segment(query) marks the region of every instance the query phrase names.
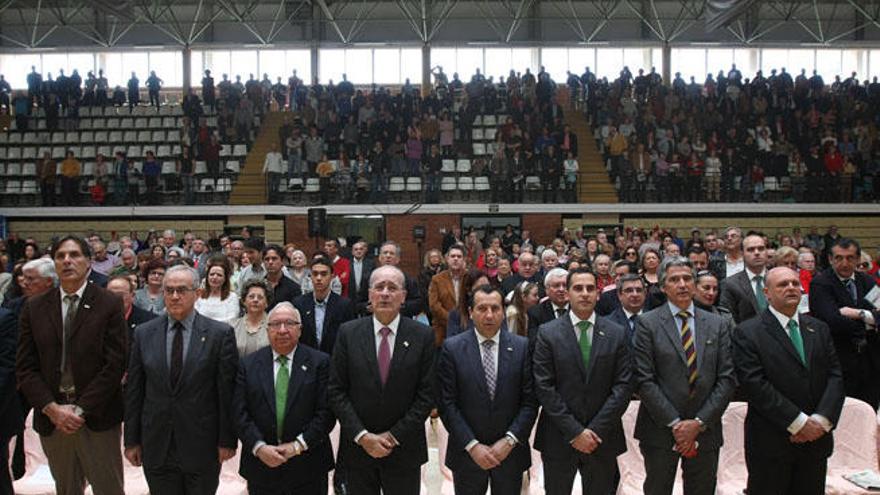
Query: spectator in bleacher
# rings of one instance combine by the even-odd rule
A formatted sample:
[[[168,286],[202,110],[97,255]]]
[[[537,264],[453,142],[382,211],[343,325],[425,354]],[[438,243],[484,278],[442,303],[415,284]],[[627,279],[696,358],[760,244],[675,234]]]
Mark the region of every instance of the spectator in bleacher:
[[[307,168],[305,173],[313,174],[315,173],[315,169],[323,154],[324,150],[324,140],[318,133],[318,128],[312,125],[309,129],[309,135],[305,138],[304,143],[305,159],[307,163]]]
[[[129,174],[129,164],[123,151],[116,151],[113,166],[114,187],[113,188],[114,201],[117,206],[122,206],[127,205],[129,186],[128,178]]]
[[[557,192],[562,171],[562,157],[558,154],[554,145],[548,144],[544,150],[541,157],[541,169],[543,188],[542,199],[544,203],[555,203],[557,199]]]
[[[42,206],[55,206],[55,186],[57,170],[57,164],[51,157],[50,151],[45,151],[40,159],[36,163],[36,176],[39,183],[41,195],[41,202]]]
[[[79,182],[82,171],[82,163],[76,159],[72,150],[67,150],[65,157],[61,164],[62,198],[62,203],[66,206],[74,206],[78,204]]]
[[[250,100],[246,98],[242,98],[235,107],[234,120],[237,141],[247,143],[249,146],[251,142],[251,131],[254,119],[254,107]]]
[[[285,145],[287,153],[288,166],[287,171],[287,178],[291,179],[295,177],[301,177],[305,183],[306,173],[306,169],[303,167],[302,154],[304,140],[298,127],[292,130],[285,140]]]
[[[315,173],[318,177],[320,190],[321,204],[328,204],[331,192],[331,185],[333,177],[336,171],[334,164],[329,159],[326,153],[321,155],[321,159],[317,164],[315,168]]]
[[[156,159],[154,152],[147,149],[142,167],[142,173],[144,178],[146,189],[147,199],[147,204],[152,205],[159,205],[158,189],[161,170],[161,165]]]
[[[111,104],[116,107],[123,107],[126,103],[126,94],[124,88],[121,86],[117,85],[113,91]]]
[[[12,102],[12,106],[15,116],[16,130],[23,132],[28,129],[28,120],[31,107],[31,101],[21,92],[16,92]]]
[[[103,109],[107,104],[108,98],[107,91],[109,90],[109,86],[107,78],[105,77],[103,69],[99,69],[97,79],[96,81],[95,98],[96,105]]]
[[[219,178],[220,166],[220,152],[222,148],[217,135],[211,132],[208,142],[203,149],[203,159],[205,160],[208,173],[208,175],[215,179]]]
[[[8,109],[10,105],[10,96],[12,92],[12,89],[9,83],[5,79],[4,75],[0,74],[0,105]]]
[[[27,76],[28,95],[29,103],[28,107],[31,108],[33,103],[39,103],[41,96],[42,84],[43,82],[41,74],[37,72],[35,66],[31,66],[32,71]],[[28,110],[28,115],[30,114],[30,110]]]
[[[270,148],[265,157],[262,172],[267,177],[267,191],[269,204],[276,203],[280,184],[281,177],[284,171],[282,154],[278,151],[278,145],[273,143]]]
[[[196,181],[194,173],[194,162],[191,155],[191,150],[189,146],[185,145],[181,147],[181,155],[177,160],[176,169],[184,194],[184,204],[193,204],[195,201],[195,193]]]
[[[139,80],[136,76],[136,72],[132,72],[131,77],[127,83],[128,93],[128,104],[130,112],[131,113],[134,107],[138,105],[140,100],[139,97]]]
[[[565,160],[563,163],[563,168],[565,180],[565,189],[564,200],[568,202],[575,203],[577,202],[577,178],[579,169],[579,165],[573,152],[569,151]]]
[[[211,107],[212,111],[214,111],[216,106],[216,95],[214,83],[214,79],[211,75],[211,70],[205,70],[203,78],[201,82],[202,94],[202,99],[205,105]]]

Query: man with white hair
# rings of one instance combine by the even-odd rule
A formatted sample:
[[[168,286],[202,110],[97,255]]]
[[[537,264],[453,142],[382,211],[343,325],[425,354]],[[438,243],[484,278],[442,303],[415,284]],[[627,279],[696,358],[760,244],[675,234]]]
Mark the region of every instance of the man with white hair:
[[[528,335],[530,343],[530,351],[534,350],[534,347],[537,337],[538,328],[543,324],[553,320],[565,314],[568,310],[567,271],[561,268],[554,268],[547,273],[544,278],[544,285],[547,296],[545,300],[529,309],[528,312]]]
[[[23,278],[21,283],[22,295],[18,297],[4,302],[3,308],[9,309],[15,313],[17,318],[20,313],[22,306],[27,298],[39,295],[57,286],[59,282],[54,263],[50,258],[40,258],[27,262],[22,268],[22,274]]]
[[[233,416],[243,448],[239,473],[247,480],[249,493],[274,493],[327,494],[328,472],[334,465],[329,435],[335,421],[327,402],[327,389],[330,361],[328,355],[300,343],[302,324],[300,312],[288,301],[281,301],[269,311],[267,327],[270,345],[249,355],[240,362],[233,401]],[[266,407],[266,390],[273,390],[274,400]],[[281,492],[277,487],[285,487]]]

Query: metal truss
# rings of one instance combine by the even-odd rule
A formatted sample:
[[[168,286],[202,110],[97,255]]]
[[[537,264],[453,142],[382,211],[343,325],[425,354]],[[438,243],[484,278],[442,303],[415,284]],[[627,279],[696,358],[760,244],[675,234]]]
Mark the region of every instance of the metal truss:
[[[450,16],[459,0],[394,0],[400,12],[408,22],[419,39],[423,43],[430,43],[434,38],[436,34]]]

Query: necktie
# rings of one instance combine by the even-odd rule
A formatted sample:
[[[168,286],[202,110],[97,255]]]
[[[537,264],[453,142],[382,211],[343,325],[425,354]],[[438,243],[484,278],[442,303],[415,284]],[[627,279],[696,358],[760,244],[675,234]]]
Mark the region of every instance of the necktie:
[[[390,344],[388,338],[391,331],[387,326],[380,329],[381,340],[378,351],[378,362],[381,384],[384,386],[387,380],[390,368],[391,354]]]
[[[848,279],[844,282],[852,300],[856,304],[858,304],[857,295],[857,291],[853,279]]]
[[[493,350],[495,342],[491,340],[487,340],[482,343],[483,352],[482,353],[482,363],[490,399],[494,399],[496,384],[495,357]]]
[[[65,295],[63,299],[66,305],[67,309],[63,323],[63,335],[61,365],[60,367],[62,374],[60,384],[60,389],[66,391],[71,391],[74,387],[73,377],[70,368],[70,363],[68,359],[69,345],[69,338],[73,328],[73,323],[77,314],[79,296],[75,294]]]
[[[172,387],[176,387],[180,380],[183,363],[183,325],[179,322],[175,322],[173,326],[174,334],[171,353],[170,378]]]
[[[767,302],[766,297],[763,291],[764,287],[763,282],[763,276],[758,275],[754,277],[755,283],[755,295],[759,311],[762,311],[767,308]]]
[[[680,332],[688,369],[688,381],[690,392],[692,395],[694,391],[694,385],[697,378],[696,350],[692,331],[689,327],[689,313],[686,311],[680,311],[677,315],[681,320],[681,328]]]
[[[802,363],[806,365],[805,354],[802,336],[797,323],[794,319],[790,319],[787,327],[789,336],[796,351]]]
[[[590,330],[591,324],[589,320],[583,320],[578,323],[579,335],[579,344],[582,358],[585,370],[587,370],[589,365],[591,348],[591,342],[588,333],[589,328]]]
[[[555,314],[557,318],[561,316],[565,313],[566,309],[564,307],[560,307],[555,309]]]
[[[280,443],[282,437],[284,420],[286,409],[287,396],[289,380],[289,371],[287,365],[287,356],[281,354],[277,359],[280,365],[277,373],[275,383],[276,427],[277,436]]]

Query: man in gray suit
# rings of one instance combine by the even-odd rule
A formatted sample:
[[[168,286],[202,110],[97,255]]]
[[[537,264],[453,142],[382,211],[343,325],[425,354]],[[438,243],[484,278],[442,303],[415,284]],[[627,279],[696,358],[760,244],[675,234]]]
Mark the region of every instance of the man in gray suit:
[[[136,467],[142,464],[150,492],[160,494],[213,494],[217,491],[221,463],[234,456],[237,445],[234,422],[231,416],[231,404],[238,364],[238,355],[233,331],[230,326],[202,316],[193,309],[198,296],[199,278],[196,270],[183,265],[168,268],[163,285],[167,315],[136,327],[134,334],[126,388],[124,445],[126,458]]]
[[[715,490],[719,448],[723,444],[721,418],[735,388],[733,363],[731,355],[729,328],[720,317],[694,307],[695,278],[691,262],[686,258],[675,256],[664,260],[661,266],[659,283],[669,302],[641,316],[637,321],[635,351],[634,382],[641,401],[634,432],[645,460],[646,479],[642,488],[646,495],[668,495],[672,493],[678,463],[681,458],[685,495],[713,495]]]
[[[766,242],[760,234],[750,233],[742,241],[743,258],[745,269],[723,280],[720,286],[720,306],[727,308],[732,313],[735,323],[742,323],[764,311],[768,305],[764,290],[766,283],[766,267],[768,259]]]
[[[542,453],[546,494],[551,495],[566,495],[571,493],[575,473],[580,471],[583,493],[608,494],[615,490],[616,457],[626,450],[621,418],[629,403],[631,395],[631,364],[625,329],[607,319],[598,318],[594,310],[599,294],[595,275],[587,269],[578,269],[568,273],[567,282],[570,312],[539,327],[534,354],[535,392],[543,409],[538,424],[534,447]]]

